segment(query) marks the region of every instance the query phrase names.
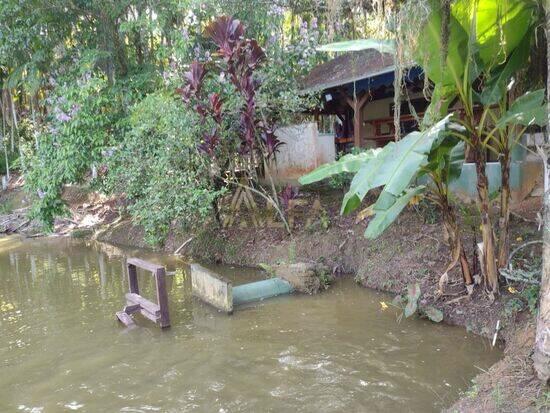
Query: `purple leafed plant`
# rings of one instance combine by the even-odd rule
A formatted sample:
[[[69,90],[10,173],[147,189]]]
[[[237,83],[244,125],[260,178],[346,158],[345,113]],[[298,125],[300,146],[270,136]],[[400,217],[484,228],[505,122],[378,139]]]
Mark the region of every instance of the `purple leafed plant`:
[[[214,120],[215,125],[211,131],[204,133],[198,147],[200,151],[214,158],[216,149],[220,141],[219,132],[222,121],[222,111],[223,103],[220,97],[216,92],[209,95],[208,99],[205,99],[201,92],[206,72],[204,65],[195,61],[191,64],[189,71],[184,74],[186,81],[186,85],[182,88],[178,88],[177,92],[181,95],[184,102],[193,104],[195,110],[199,115],[201,119],[201,124],[205,125],[208,117]]]
[[[278,148],[282,145],[284,145],[284,142],[281,142],[276,136],[273,129],[269,127],[263,127],[261,134],[267,154],[267,157],[270,158],[275,155],[276,152],[278,152]]]
[[[206,27],[205,33],[218,48],[215,54],[221,58],[218,66],[221,71],[221,78],[230,80],[238,93],[243,97],[244,103],[240,110],[239,120],[240,154],[248,154],[265,148],[264,156],[268,159],[272,157],[283,143],[279,141],[273,132],[274,128],[259,121],[256,116],[256,92],[259,85],[254,78],[254,72],[265,59],[265,53],[255,40],[247,39],[245,35],[245,29],[240,21],[228,16],[221,16]],[[207,72],[204,65],[195,61],[185,75],[186,85],[178,91],[186,102],[192,102],[204,124],[208,116],[213,119],[216,125],[213,131],[204,135],[198,149],[211,155],[215,152],[216,148],[220,141],[219,134],[223,117],[223,107],[221,97],[217,94],[212,94],[206,98],[201,92],[203,83]],[[257,139],[262,139],[264,145],[258,145]]]

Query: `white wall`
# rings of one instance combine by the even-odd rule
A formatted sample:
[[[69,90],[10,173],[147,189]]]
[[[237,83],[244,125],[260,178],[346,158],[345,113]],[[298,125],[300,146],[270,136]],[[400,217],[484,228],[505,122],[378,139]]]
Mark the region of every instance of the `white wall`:
[[[277,183],[294,182],[301,176],[313,170],[322,164],[334,161],[336,157],[336,154],[333,135],[323,134],[319,134],[315,122],[303,124],[294,125],[278,129],[276,133],[277,137],[286,144],[279,147],[279,151],[276,155],[276,165],[270,168],[271,175]]]

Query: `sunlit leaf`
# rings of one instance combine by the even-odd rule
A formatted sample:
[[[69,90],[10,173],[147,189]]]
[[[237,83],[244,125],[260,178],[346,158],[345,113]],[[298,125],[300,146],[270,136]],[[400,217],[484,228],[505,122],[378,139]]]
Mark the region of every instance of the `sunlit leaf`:
[[[427,162],[427,158],[433,144],[442,138],[451,117],[448,116],[432,127],[422,132],[413,132],[397,142],[386,145],[381,153],[364,164],[352,180],[350,187],[343,200],[341,212],[345,214],[350,212],[359,206],[357,199],[361,201],[371,189],[384,185],[384,192],[388,192],[395,197],[401,194],[410,184],[419,172],[421,167]]]
[[[516,72],[523,67],[528,64],[528,60],[530,51],[530,33],[524,36],[522,42],[512,53],[506,63],[494,71],[491,78],[487,79],[482,91],[479,96],[480,102],[484,105],[488,105],[495,104],[505,96],[508,86]]]

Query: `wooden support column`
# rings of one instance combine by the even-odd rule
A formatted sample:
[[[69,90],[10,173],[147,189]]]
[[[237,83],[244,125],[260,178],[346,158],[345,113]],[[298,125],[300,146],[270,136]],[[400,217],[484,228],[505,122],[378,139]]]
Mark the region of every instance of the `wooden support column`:
[[[155,278],[157,294],[157,302],[159,306],[160,310],[160,316],[159,323],[162,329],[163,328],[170,326],[169,314],[168,305],[168,297],[166,287],[165,274],[166,276],[164,267],[161,267],[156,270],[155,274]]]
[[[139,295],[139,289],[137,277],[137,270],[136,266],[132,264],[127,264],[128,269],[128,273],[129,289],[130,293],[134,293]]]
[[[368,100],[370,95],[367,93],[365,93],[360,97],[358,99],[356,95],[353,99],[346,96],[346,101],[351,108],[353,109],[354,113],[353,117],[354,133],[354,146],[358,148],[362,146],[361,137],[361,130],[363,117],[362,114],[362,109]]]

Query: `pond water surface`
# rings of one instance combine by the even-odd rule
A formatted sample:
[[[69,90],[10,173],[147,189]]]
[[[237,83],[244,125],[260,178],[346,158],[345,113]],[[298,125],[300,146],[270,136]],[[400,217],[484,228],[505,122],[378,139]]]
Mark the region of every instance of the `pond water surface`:
[[[114,247],[68,239],[24,240],[13,238],[0,238],[0,411],[51,412],[76,411],[89,412],[262,412],[266,411],[281,412],[422,412],[437,411],[451,403],[481,369],[485,369],[501,357],[501,350],[491,348],[488,341],[455,328],[416,319],[396,321],[396,311],[389,309],[382,311],[380,301],[391,301],[391,297],[358,287],[351,279],[338,280],[330,290],[316,296],[291,296],[279,297],[237,310],[231,317],[221,314],[192,298],[185,263],[174,257],[142,251],[124,251]],[[168,279],[172,328],[162,331],[150,322],[138,320],[139,327],[129,331],[115,320],[115,312],[122,309],[127,288],[123,258],[128,254],[166,264],[168,270],[182,269]],[[257,270],[218,266],[225,276],[240,284],[263,276]],[[140,274],[140,286],[145,295],[153,295],[151,276]]]

